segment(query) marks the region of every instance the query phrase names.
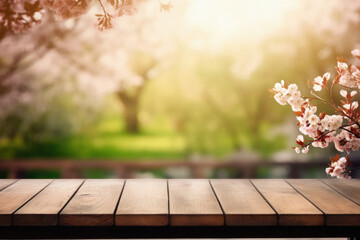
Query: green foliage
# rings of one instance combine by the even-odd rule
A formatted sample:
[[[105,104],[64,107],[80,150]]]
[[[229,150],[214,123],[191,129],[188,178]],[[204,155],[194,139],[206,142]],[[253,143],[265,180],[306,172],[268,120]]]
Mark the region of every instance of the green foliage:
[[[40,179],[47,178],[53,179],[54,178],[60,178],[61,176],[60,171],[58,170],[29,170],[25,172],[24,173],[24,178],[32,178],[30,179],[36,178]]]
[[[223,156],[240,149],[247,148],[257,152],[264,156],[268,156],[277,151],[286,147],[285,137],[277,136],[269,136],[272,127],[277,124],[284,114],[280,114],[282,109],[274,105],[266,89],[273,87],[266,83],[267,78],[256,75],[252,76],[248,79],[238,79],[229,71],[235,58],[234,54],[229,51],[217,54],[202,52],[195,55],[186,49],[181,49],[175,62],[167,71],[149,86],[143,98],[142,108],[145,115],[167,116],[167,120],[172,124],[173,129],[179,132],[184,136],[186,143],[186,151],[190,153],[211,154],[217,156]]]
[[[0,156],[3,158],[50,158],[101,159],[120,159],[124,160],[131,159],[175,159],[184,157],[184,139],[178,134],[167,131],[146,131],[136,135],[125,133],[123,129],[123,122],[118,112],[107,114],[105,114],[99,123],[92,128],[87,129],[84,133],[66,138],[54,138],[43,141],[25,142],[21,140],[13,141],[0,140]]]

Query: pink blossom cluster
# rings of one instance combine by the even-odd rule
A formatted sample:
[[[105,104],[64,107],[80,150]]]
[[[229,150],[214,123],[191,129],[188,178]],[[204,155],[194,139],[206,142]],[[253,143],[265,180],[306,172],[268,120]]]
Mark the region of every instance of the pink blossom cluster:
[[[314,147],[327,148],[332,141],[336,149],[341,152],[346,151],[347,153],[358,150],[360,146],[360,115],[358,102],[354,100],[360,88],[360,67],[347,63],[346,59],[339,58],[336,68],[337,74],[336,78],[330,82],[331,73],[327,72],[323,76],[319,76],[314,79],[312,89],[317,92],[321,92],[324,88],[330,96],[330,101],[323,99],[310,90],[313,97],[303,97],[296,84],[288,84],[283,81],[275,84],[274,88],[270,90],[274,95],[275,100],[281,105],[290,105],[297,118],[299,130],[302,134],[297,137],[296,142],[300,147],[293,147],[297,153],[307,153],[311,144]],[[343,158],[332,159],[330,167],[326,169],[326,173],[334,177],[343,178],[349,178],[350,171],[347,169],[349,161]],[[335,112],[332,115],[325,112],[317,113],[317,106],[310,102],[315,99],[319,100],[333,107]],[[335,103],[333,92],[333,88],[336,84],[349,89],[348,91],[343,89],[340,90],[341,99],[339,103]],[[351,52],[354,57],[360,58],[360,49],[356,49]],[[306,142],[304,136],[306,136],[310,139]]]
[[[336,69],[337,70],[339,79],[338,80],[341,85],[350,88],[356,88],[360,89],[360,70],[358,66],[354,65],[348,65],[345,59],[343,59],[339,58],[338,61]],[[351,53],[355,56],[359,58],[360,54],[360,50],[358,49],[354,49]]]
[[[92,3],[97,2],[101,12],[95,15],[97,19],[97,26],[99,30],[104,30],[112,27],[112,18],[127,15],[132,15],[137,12],[137,3],[133,0],[0,0],[0,40],[7,32],[18,33],[24,32],[41,22],[42,16],[46,9],[53,13],[53,14],[57,20],[62,20],[76,18],[87,13],[89,10]],[[172,6],[170,2],[164,3],[160,2],[160,11],[169,11]]]
[[[339,158],[339,155],[334,156],[336,157],[331,158],[331,164],[329,164],[329,167],[325,170],[328,175],[342,179],[347,179],[352,178],[348,175],[352,172],[346,169],[349,164],[351,167],[351,164],[348,157],[343,157]]]
[[[88,11],[93,0],[42,0],[42,3],[44,7],[54,12],[55,17],[59,20],[61,20],[78,17],[84,14]]]
[[[26,31],[41,22],[42,17],[43,9],[41,5],[40,0],[29,0],[25,1],[21,0],[2,0],[0,3],[0,36],[4,36],[7,31],[14,33],[20,33]]]

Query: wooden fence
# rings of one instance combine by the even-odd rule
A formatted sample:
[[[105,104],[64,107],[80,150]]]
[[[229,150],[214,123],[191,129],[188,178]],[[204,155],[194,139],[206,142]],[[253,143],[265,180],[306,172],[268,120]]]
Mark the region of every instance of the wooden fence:
[[[287,177],[292,178],[300,178],[304,172],[309,169],[318,169],[323,171],[327,165],[328,159],[319,159],[306,162],[286,161],[279,162],[271,161],[218,160],[210,159],[203,159],[195,161],[185,160],[187,161],[172,160],[171,159],[158,161],[146,160],[142,161],[106,160],[97,159],[95,160],[82,160],[60,159],[53,160],[35,159],[18,159],[16,160],[0,160],[0,171],[7,171],[7,178],[16,178],[23,177],[22,174],[24,171],[35,170],[59,170],[61,178],[81,178],[83,170],[95,169],[99,169],[113,172],[114,176],[120,178],[131,178],[136,177],[136,173],[143,171],[175,169],[188,169],[191,178],[208,178],[207,174],[209,170],[224,169],[229,169],[236,172],[236,177],[243,178],[254,178],[260,168],[282,168],[286,169]]]

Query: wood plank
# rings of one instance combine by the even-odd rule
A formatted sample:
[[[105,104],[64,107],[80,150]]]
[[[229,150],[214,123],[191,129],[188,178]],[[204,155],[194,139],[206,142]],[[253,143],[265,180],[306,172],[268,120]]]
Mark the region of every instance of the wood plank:
[[[355,203],[334,190],[319,180],[313,179],[293,179],[287,181],[300,192],[323,212],[325,213],[325,217],[326,225],[331,226],[356,226],[360,225],[360,206]]]
[[[256,179],[251,181],[259,191],[265,198],[278,214],[278,221],[279,225],[288,226],[315,226],[324,225],[324,216],[322,212],[317,209],[314,205],[307,200],[287,183],[283,180],[277,179]]]
[[[58,214],[61,210],[74,194],[81,184],[82,184],[83,180],[79,179],[59,179],[55,180],[42,191],[17,211],[13,216],[13,225],[24,226],[56,226],[58,223]]]
[[[62,211],[60,212],[59,225],[66,226],[110,226],[114,224],[114,213],[124,184],[124,180],[118,179],[88,179],[84,183],[75,195]]]
[[[264,226],[277,225],[277,214],[254,187],[249,180],[216,179],[210,181],[218,198],[223,210],[225,214],[225,225],[236,226]]]
[[[224,215],[208,180],[202,179],[179,179],[177,180],[169,180],[169,197],[170,219],[170,225],[175,226],[219,226],[224,225]]]
[[[16,181],[18,180],[16,179],[0,179],[0,191],[4,189],[15,182]]]
[[[322,179],[321,181],[328,185],[337,191],[354,201],[358,204],[360,204],[360,181],[357,179]]]
[[[0,192],[0,226],[7,226],[11,225],[11,217],[14,212],[24,204],[45,187],[53,180],[47,179],[28,179],[26,180],[20,180],[11,185]]]
[[[167,180],[155,179],[133,179],[126,181],[124,188],[118,207],[115,218],[115,225],[128,226],[165,226],[169,224],[168,203]]]

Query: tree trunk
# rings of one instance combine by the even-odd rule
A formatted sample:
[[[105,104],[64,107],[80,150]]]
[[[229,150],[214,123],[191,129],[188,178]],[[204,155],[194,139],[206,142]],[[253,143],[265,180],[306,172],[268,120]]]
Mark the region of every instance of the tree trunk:
[[[129,89],[119,89],[116,93],[119,99],[122,104],[124,109],[125,125],[125,130],[130,133],[138,133],[140,130],[140,125],[138,117],[140,106],[140,100],[143,93],[144,89],[147,84],[148,80],[148,73],[150,69],[152,69],[155,64],[155,59],[148,64],[142,67],[143,69],[138,69],[135,73],[143,79],[143,83],[141,85],[135,86]]]
[[[139,128],[138,109],[138,103],[137,99],[135,99],[126,104],[122,104],[124,105],[125,125],[125,128],[127,132],[132,133],[137,133],[139,132]]]
[[[125,91],[118,91],[117,94],[118,98],[122,104],[123,105],[125,122],[125,128],[126,132],[131,133],[138,133],[140,129],[138,116],[139,110],[139,104],[140,94],[132,95],[129,94]]]

